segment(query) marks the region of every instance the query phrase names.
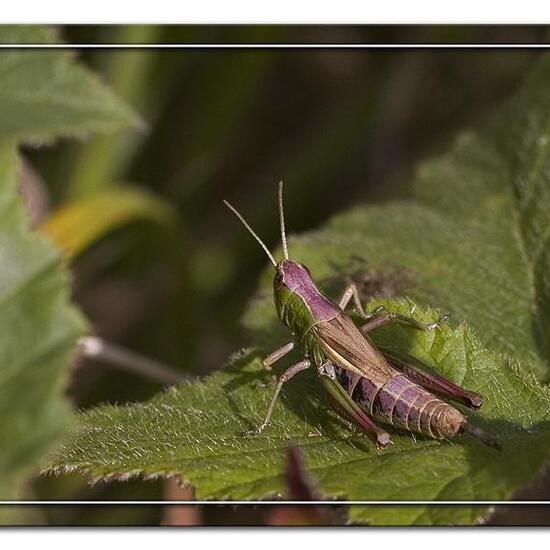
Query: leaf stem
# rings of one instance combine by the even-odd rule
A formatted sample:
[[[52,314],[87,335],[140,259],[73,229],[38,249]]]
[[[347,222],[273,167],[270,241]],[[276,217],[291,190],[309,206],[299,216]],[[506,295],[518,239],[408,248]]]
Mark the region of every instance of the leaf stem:
[[[153,379],[164,384],[176,384],[190,378],[174,368],[156,360],[108,342],[96,336],[85,336],[79,341],[83,357],[101,361],[109,364],[116,368]]]

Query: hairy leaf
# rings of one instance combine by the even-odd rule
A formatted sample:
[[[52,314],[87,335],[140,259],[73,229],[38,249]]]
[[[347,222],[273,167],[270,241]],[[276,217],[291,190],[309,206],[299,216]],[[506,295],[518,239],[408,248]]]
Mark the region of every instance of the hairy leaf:
[[[470,413],[475,422],[501,439],[504,450],[501,454],[464,435],[452,442],[439,442],[392,431],[395,444],[379,454],[367,438],[355,433],[328,410],[313,371],[305,373],[288,383],[270,426],[259,438],[242,437],[238,433],[260,423],[272,391],[257,385],[267,379],[260,366],[260,355],[288,341],[289,336],[275,317],[269,290],[271,273],[263,278],[260,294],[248,310],[245,321],[261,351],[250,351],[233,360],[227,368],[203,381],[170,390],[147,403],[125,407],[102,407],[80,416],[81,427],[52,465],[53,471],[79,470],[97,478],[176,474],[195,486],[198,498],[261,498],[281,494],[285,451],[289,444],[299,448],[310,471],[317,478],[320,495],[353,500],[483,500],[508,499],[514,491],[535,479],[550,451],[550,393],[535,377],[548,378],[547,326],[550,321],[550,287],[547,240],[550,207],[549,156],[550,98],[550,58],[544,58],[518,96],[479,132],[462,133],[448,153],[421,166],[409,199],[380,206],[362,207],[334,218],[323,230],[289,242],[292,257],[307,264],[325,289],[334,297],[349,275],[355,275],[366,293],[412,297],[420,306],[413,314],[421,320],[433,320],[435,313],[429,305],[454,315],[454,325],[428,334],[401,327],[389,327],[374,334],[376,341],[408,352],[456,382],[485,395],[485,405],[479,413]],[[385,524],[473,523],[487,510],[477,506],[447,507],[357,507],[351,508],[351,520]],[[388,309],[412,310],[409,301],[386,301]]]
[[[91,132],[110,132],[126,126],[135,126],[140,123],[138,117],[106,88],[95,75],[82,66],[75,63],[72,54],[65,50],[13,49],[1,49],[0,54],[0,72],[2,83],[0,90],[0,140],[11,138],[21,141],[37,143],[50,140],[57,136],[84,136]],[[0,43],[49,43],[58,42],[52,31],[39,27],[12,26],[0,28]]]
[[[67,275],[60,267],[59,255],[45,239],[30,231],[17,189],[16,178],[16,151],[12,145],[1,145],[0,152],[0,303],[0,415],[0,426],[0,498],[14,498],[23,475],[28,474],[52,444],[68,426],[71,417],[68,405],[63,395],[66,376],[66,366],[75,348],[77,339],[84,329],[84,322],[74,308],[69,305]]]
[[[483,349],[464,324],[454,329],[447,327],[428,333],[401,327],[382,328],[375,334],[377,342],[411,354],[444,372],[452,380],[484,394],[486,402],[481,413],[469,413],[475,422],[500,439],[505,451],[500,453],[464,435],[453,442],[440,442],[391,430],[395,444],[380,453],[366,437],[352,430],[330,410],[315,374],[308,372],[288,383],[268,429],[260,436],[246,437],[241,433],[260,424],[274,386],[261,387],[269,378],[262,369],[259,354],[250,350],[234,359],[229,367],[201,382],[174,388],[146,403],[123,407],[109,406],[98,408],[82,416],[80,428],[53,463],[53,469],[59,471],[80,470],[95,478],[125,478],[132,475],[177,475],[194,486],[198,499],[260,499],[284,493],[285,449],[291,445],[300,450],[308,467],[318,482],[318,491],[324,496],[352,500],[458,500],[507,498],[511,491],[532,480],[545,458],[550,444],[550,394],[529,375],[503,357]],[[387,306],[410,314],[409,302],[385,302]],[[433,321],[435,312],[415,310],[415,316],[422,320]],[[383,513],[378,511],[380,522],[386,521]]]

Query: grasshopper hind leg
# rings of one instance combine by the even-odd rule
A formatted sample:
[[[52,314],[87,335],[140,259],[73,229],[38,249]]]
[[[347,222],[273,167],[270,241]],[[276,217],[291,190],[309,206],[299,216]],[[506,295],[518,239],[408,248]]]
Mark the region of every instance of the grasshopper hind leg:
[[[406,361],[399,357],[394,353],[388,350],[381,348],[383,354],[393,367],[400,371],[411,381],[434,393],[461,403],[473,409],[479,409],[483,403],[483,399],[481,395],[475,392],[469,391],[455,384],[443,377],[418,366],[419,361],[409,356]]]
[[[384,430],[376,425],[351,397],[341,384],[330,374],[334,367],[329,364],[322,366],[327,368],[323,368],[320,373],[322,383],[328,393],[333,407],[340,416],[360,427],[376,444],[379,449],[386,447],[391,441],[390,435]]]

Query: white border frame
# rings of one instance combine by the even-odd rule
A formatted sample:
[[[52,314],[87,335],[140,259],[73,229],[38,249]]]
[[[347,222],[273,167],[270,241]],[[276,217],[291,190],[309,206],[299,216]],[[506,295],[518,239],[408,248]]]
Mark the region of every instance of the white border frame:
[[[71,50],[94,49],[243,49],[550,49],[550,43],[533,44],[529,43],[494,44],[490,43],[463,44],[419,43],[394,44],[328,43],[260,43],[256,44],[230,43],[152,44],[142,43],[138,44],[124,43],[91,44],[61,43],[45,44],[33,43],[31,44],[0,44],[0,49],[67,49]],[[106,500],[0,500],[0,506],[19,505],[27,506],[68,505],[216,505],[281,505],[285,506],[298,505],[316,506],[321,505],[367,505],[376,506],[421,505],[425,506],[432,505],[471,505],[489,506],[502,505],[550,505],[550,500],[517,500],[505,501],[483,500],[479,501],[431,500],[401,500],[397,501],[379,500],[321,500],[317,501],[265,500]]]

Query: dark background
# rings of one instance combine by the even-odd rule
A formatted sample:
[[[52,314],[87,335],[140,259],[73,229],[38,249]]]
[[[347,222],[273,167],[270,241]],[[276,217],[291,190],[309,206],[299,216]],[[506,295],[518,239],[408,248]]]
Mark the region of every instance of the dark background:
[[[287,226],[292,234],[314,229],[331,216],[360,202],[379,202],[405,196],[417,161],[446,150],[458,130],[479,126],[518,87],[539,53],[533,49],[326,49],[194,49],[82,50],[75,53],[141,114],[148,127],[84,142],[62,141],[50,147],[26,148],[23,152],[44,183],[52,211],[66,200],[79,198],[121,182],[144,187],[170,203],[177,211],[177,227],[170,231],[139,221],[112,233],[85,252],[74,264],[74,297],[101,337],[155,358],[195,376],[220,368],[231,353],[249,343],[239,321],[267,260],[222,204],[224,198],[237,205],[269,246],[277,246],[276,183],[285,180]],[[549,39],[545,27],[111,27],[77,26],[58,29],[63,40],[74,43],[212,43],[472,43],[539,42]],[[157,523],[260,524],[272,521],[271,507],[213,507],[172,509],[172,516],[160,506],[115,507],[50,507],[26,511],[34,522],[58,524],[153,524]],[[162,389],[162,385],[134,374],[88,362],[75,369],[69,392],[75,406],[86,408],[100,403],[144,400]],[[98,499],[143,499],[188,498],[193,494],[162,481],[102,484],[90,487],[77,475],[56,479],[34,479],[28,490],[33,498]],[[550,515],[544,508],[498,512],[494,523],[543,522]],[[335,522],[343,521],[341,509],[334,511]]]

